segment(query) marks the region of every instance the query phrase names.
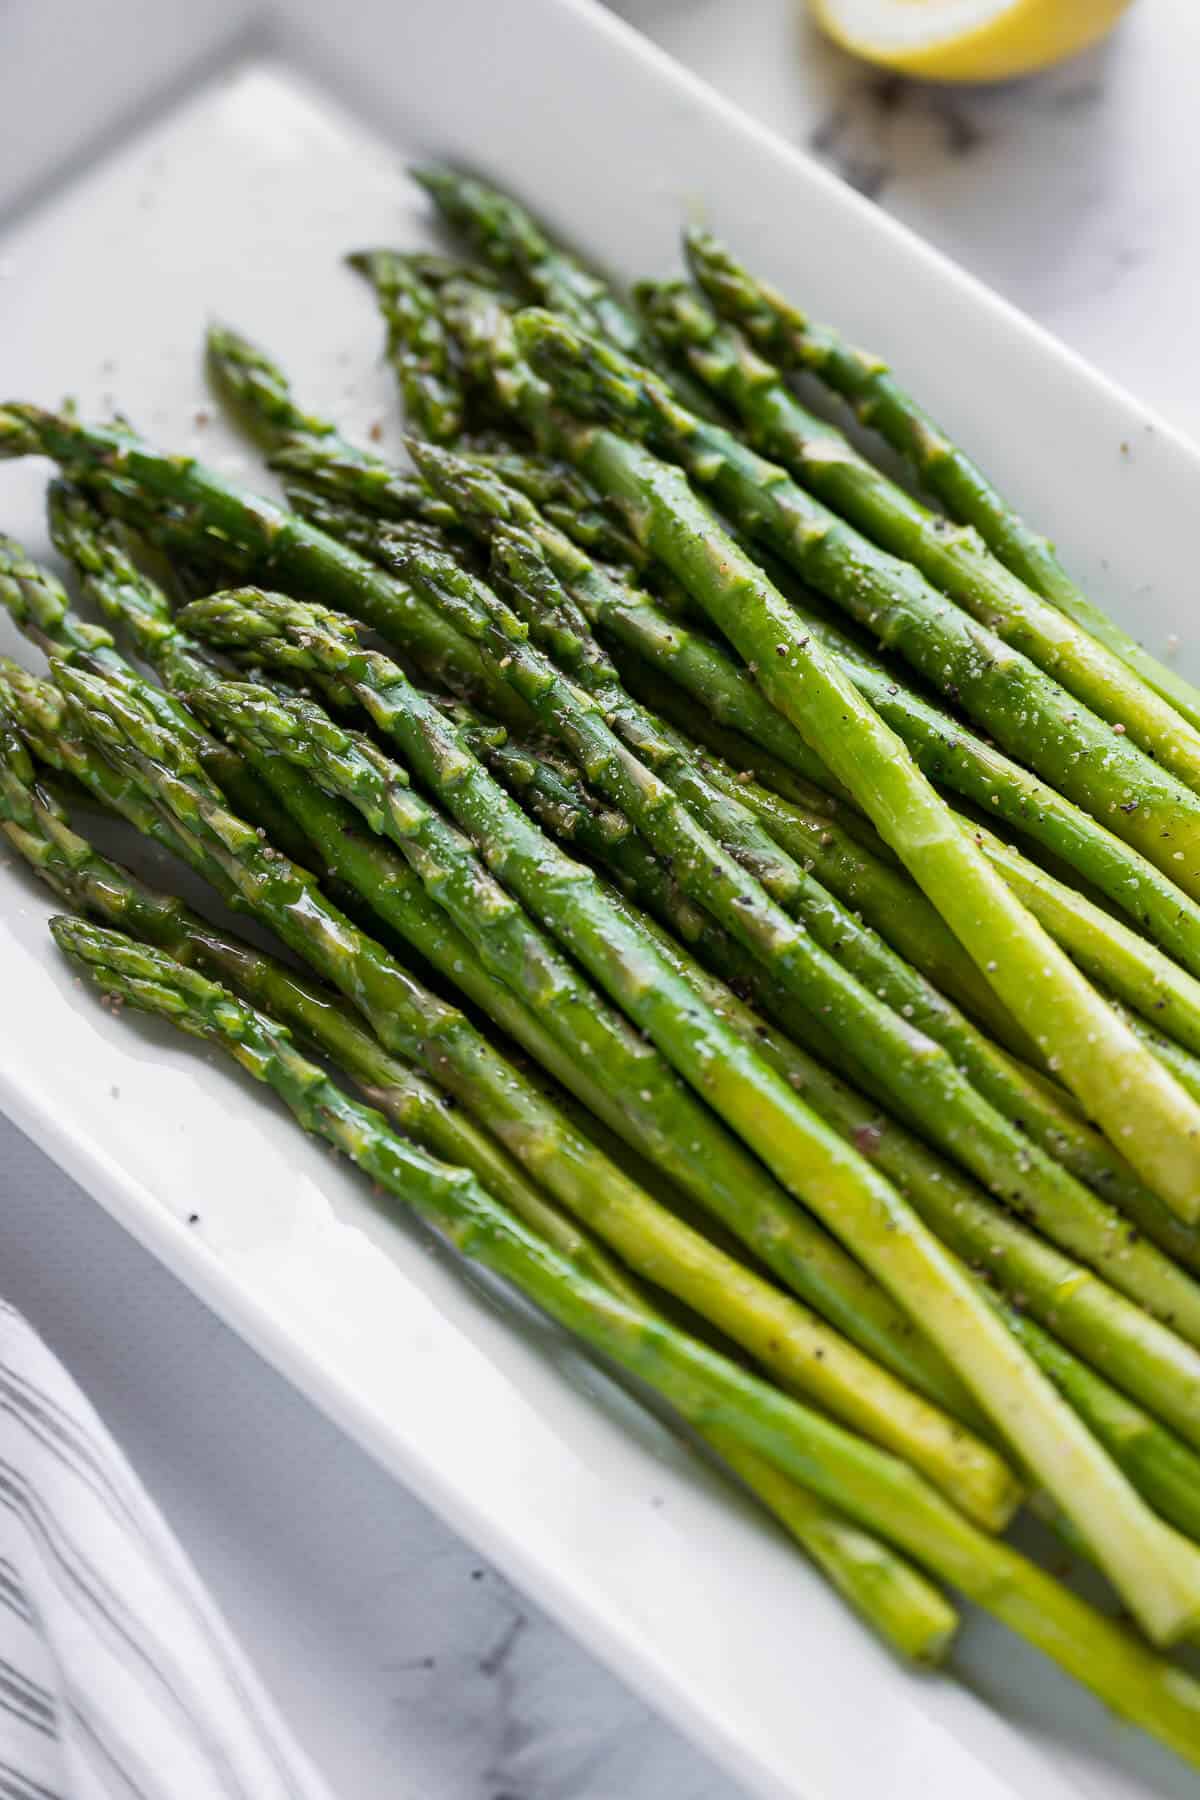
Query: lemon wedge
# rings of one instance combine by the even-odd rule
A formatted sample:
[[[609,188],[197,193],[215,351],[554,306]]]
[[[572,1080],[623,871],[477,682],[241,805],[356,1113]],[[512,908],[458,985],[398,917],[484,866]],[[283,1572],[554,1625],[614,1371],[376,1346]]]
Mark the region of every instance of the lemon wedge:
[[[1002,79],[1036,71],[1079,52],[1108,33],[1130,0],[814,0],[814,9],[825,31],[846,49],[866,59],[908,74],[944,81],[982,81]]]

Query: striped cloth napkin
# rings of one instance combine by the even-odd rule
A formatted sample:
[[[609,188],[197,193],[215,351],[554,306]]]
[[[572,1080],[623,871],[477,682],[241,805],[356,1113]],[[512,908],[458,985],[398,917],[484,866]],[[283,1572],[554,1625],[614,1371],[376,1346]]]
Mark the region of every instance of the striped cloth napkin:
[[[0,1800],[285,1800],[333,1800],[328,1789],[295,1743],[176,1541],[90,1404],[21,1315],[0,1304]]]

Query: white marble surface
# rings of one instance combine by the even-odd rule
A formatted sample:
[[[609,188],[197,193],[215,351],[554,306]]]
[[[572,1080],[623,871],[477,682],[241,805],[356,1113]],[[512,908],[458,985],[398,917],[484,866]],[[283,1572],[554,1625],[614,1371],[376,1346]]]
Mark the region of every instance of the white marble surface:
[[[220,1326],[19,1135],[0,1121],[0,1288],[30,1316],[82,1380],[155,1493],[336,1791],[363,1800],[614,1800],[734,1800],[732,1785],[522,1600]],[[792,0],[622,0],[621,11],[675,55],[791,141],[807,146],[1185,430],[1200,434],[1200,360],[1190,350],[1200,249],[1194,178],[1199,140],[1194,104],[1200,18],[1191,0],[1141,0],[1112,44],[1049,77],[988,92],[947,93],[882,78],[850,64],[814,37]]]

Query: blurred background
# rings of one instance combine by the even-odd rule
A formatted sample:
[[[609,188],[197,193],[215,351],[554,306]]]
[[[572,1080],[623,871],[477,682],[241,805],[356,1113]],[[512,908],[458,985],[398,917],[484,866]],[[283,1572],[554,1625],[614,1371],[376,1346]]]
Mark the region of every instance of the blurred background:
[[[828,40],[807,8],[793,0],[616,0],[612,9],[769,129],[819,161],[1036,319],[1181,429],[1200,433],[1200,359],[1177,359],[1166,346],[1190,340],[1200,268],[1200,218],[1195,203],[1197,81],[1200,76],[1200,10],[1192,0],[1137,0],[1102,43],[1038,75],[986,85],[909,79],[851,57]]]

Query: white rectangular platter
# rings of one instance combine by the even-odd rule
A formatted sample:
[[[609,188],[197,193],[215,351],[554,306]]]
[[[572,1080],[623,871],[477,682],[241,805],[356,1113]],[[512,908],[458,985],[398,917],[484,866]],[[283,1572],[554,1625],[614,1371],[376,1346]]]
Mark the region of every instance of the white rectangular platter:
[[[766,270],[900,365],[937,414],[983,454],[1002,484],[1056,530],[1070,563],[1155,648],[1190,633],[1191,525],[1200,472],[1194,453],[1008,309],[581,0],[431,0],[340,6],[297,0],[262,11],[239,0],[113,0],[92,7],[19,0],[0,15],[0,395],[121,408],[152,437],[247,471],[245,453],[212,416],[198,354],[205,320],[225,317],[278,352],[305,397],[360,434],[379,421],[389,443],[398,427],[370,303],[338,259],[364,242],[416,243],[428,228],[404,159],[436,153],[476,165],[521,193],[583,248],[624,276],[671,266],[680,216],[700,213]],[[48,945],[45,895],[13,866],[0,872],[0,1105],[228,1322],[755,1793],[813,1800],[1069,1800],[1183,1800],[1195,1777],[1107,1715],[1021,1643],[973,1617],[949,1677],[917,1676],[893,1665],[784,1543],[676,1441],[550,1330],[497,1304],[297,1133],[259,1091],[157,1029],[114,1021],[73,984]],[[43,550],[42,466],[0,468],[0,526]]]

